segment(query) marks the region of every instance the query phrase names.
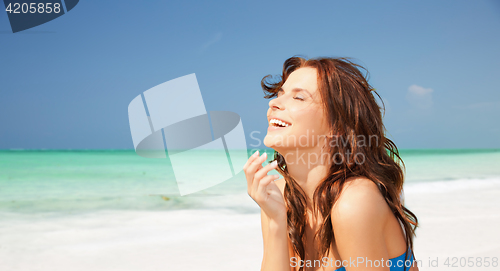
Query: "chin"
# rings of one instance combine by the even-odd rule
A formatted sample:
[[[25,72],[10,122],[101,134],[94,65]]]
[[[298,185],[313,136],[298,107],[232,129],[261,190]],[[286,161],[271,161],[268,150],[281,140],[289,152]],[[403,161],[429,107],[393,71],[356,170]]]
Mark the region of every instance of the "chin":
[[[284,146],[281,146],[279,142],[272,136],[269,136],[269,135],[264,138],[263,142],[266,147],[273,149],[278,152],[283,149]]]
[[[276,141],[272,136],[266,135],[266,136],[263,141],[264,145],[269,148],[275,149],[276,147],[277,142],[274,141]]]
[[[270,139],[269,140],[269,136],[267,134],[265,138],[264,137],[263,143],[266,147],[271,148],[275,147],[274,146],[274,142],[271,142],[274,140]]]

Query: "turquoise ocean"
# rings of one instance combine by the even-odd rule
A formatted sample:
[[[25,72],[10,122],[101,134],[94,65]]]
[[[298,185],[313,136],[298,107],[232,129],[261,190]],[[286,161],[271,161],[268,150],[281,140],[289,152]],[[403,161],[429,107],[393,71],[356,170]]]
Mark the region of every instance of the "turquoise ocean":
[[[140,157],[132,150],[0,150],[0,214],[7,215],[21,214],[52,215],[74,214],[84,212],[123,210],[150,210],[215,209],[231,209],[240,212],[250,212],[256,210],[239,203],[240,198],[246,197],[246,180],[242,170],[236,176],[215,186],[193,194],[180,196],[169,159],[153,159]],[[453,186],[473,186],[479,183],[500,181],[500,149],[442,150],[438,149],[418,150],[403,150],[399,151],[406,167],[405,191],[409,189],[431,190],[436,189],[453,189]],[[272,150],[268,149],[264,151],[272,155]],[[201,151],[198,155],[210,155]],[[228,201],[227,195],[234,196]],[[247,202],[247,198],[240,201]]]

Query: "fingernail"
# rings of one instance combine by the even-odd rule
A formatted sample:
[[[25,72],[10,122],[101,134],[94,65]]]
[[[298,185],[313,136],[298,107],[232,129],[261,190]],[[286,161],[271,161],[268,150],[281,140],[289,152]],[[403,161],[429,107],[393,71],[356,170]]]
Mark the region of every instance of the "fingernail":
[[[251,156],[255,157],[259,156],[259,151],[257,151]]]
[[[265,151],[262,156],[262,158],[263,156],[265,160],[267,158],[267,154]]]
[[[272,166],[276,166],[277,164],[277,160],[274,160],[271,164]]]
[[[273,178],[275,178],[275,179],[280,177],[280,175],[279,174],[275,174],[274,173]]]

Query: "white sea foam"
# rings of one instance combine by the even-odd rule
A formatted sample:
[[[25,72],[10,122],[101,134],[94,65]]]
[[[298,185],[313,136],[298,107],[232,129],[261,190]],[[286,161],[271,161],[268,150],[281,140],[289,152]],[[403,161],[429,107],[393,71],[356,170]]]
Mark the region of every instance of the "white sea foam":
[[[440,181],[424,182],[418,182],[408,183],[404,185],[404,190],[405,194],[416,193],[442,193],[454,191],[469,190],[484,189],[490,187],[500,187],[500,177],[489,177],[491,178],[475,179],[472,178],[468,179],[444,180]]]

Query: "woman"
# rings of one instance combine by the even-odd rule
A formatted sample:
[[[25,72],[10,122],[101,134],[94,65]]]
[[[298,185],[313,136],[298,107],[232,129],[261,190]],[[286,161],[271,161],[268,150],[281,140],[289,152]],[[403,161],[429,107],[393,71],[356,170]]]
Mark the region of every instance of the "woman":
[[[260,157],[257,151],[248,160],[244,167],[248,185],[248,194],[260,205],[264,248],[262,270],[276,271],[283,270],[419,270],[414,261],[413,240],[418,221],[415,215],[403,206],[402,191],[404,176],[397,148],[393,142],[386,137],[380,108],[374,97],[375,92],[359,69],[363,68],[345,58],[321,58],[308,60],[298,57],[292,57],[285,61],[281,78],[278,82],[269,82],[270,76],[264,77],[261,83],[267,98],[271,98],[267,115],[269,124],[268,132],[264,140],[265,145],[275,150],[273,163],[261,167],[267,157],[265,153]],[[275,168],[284,178],[276,181],[279,175],[266,175]]]

